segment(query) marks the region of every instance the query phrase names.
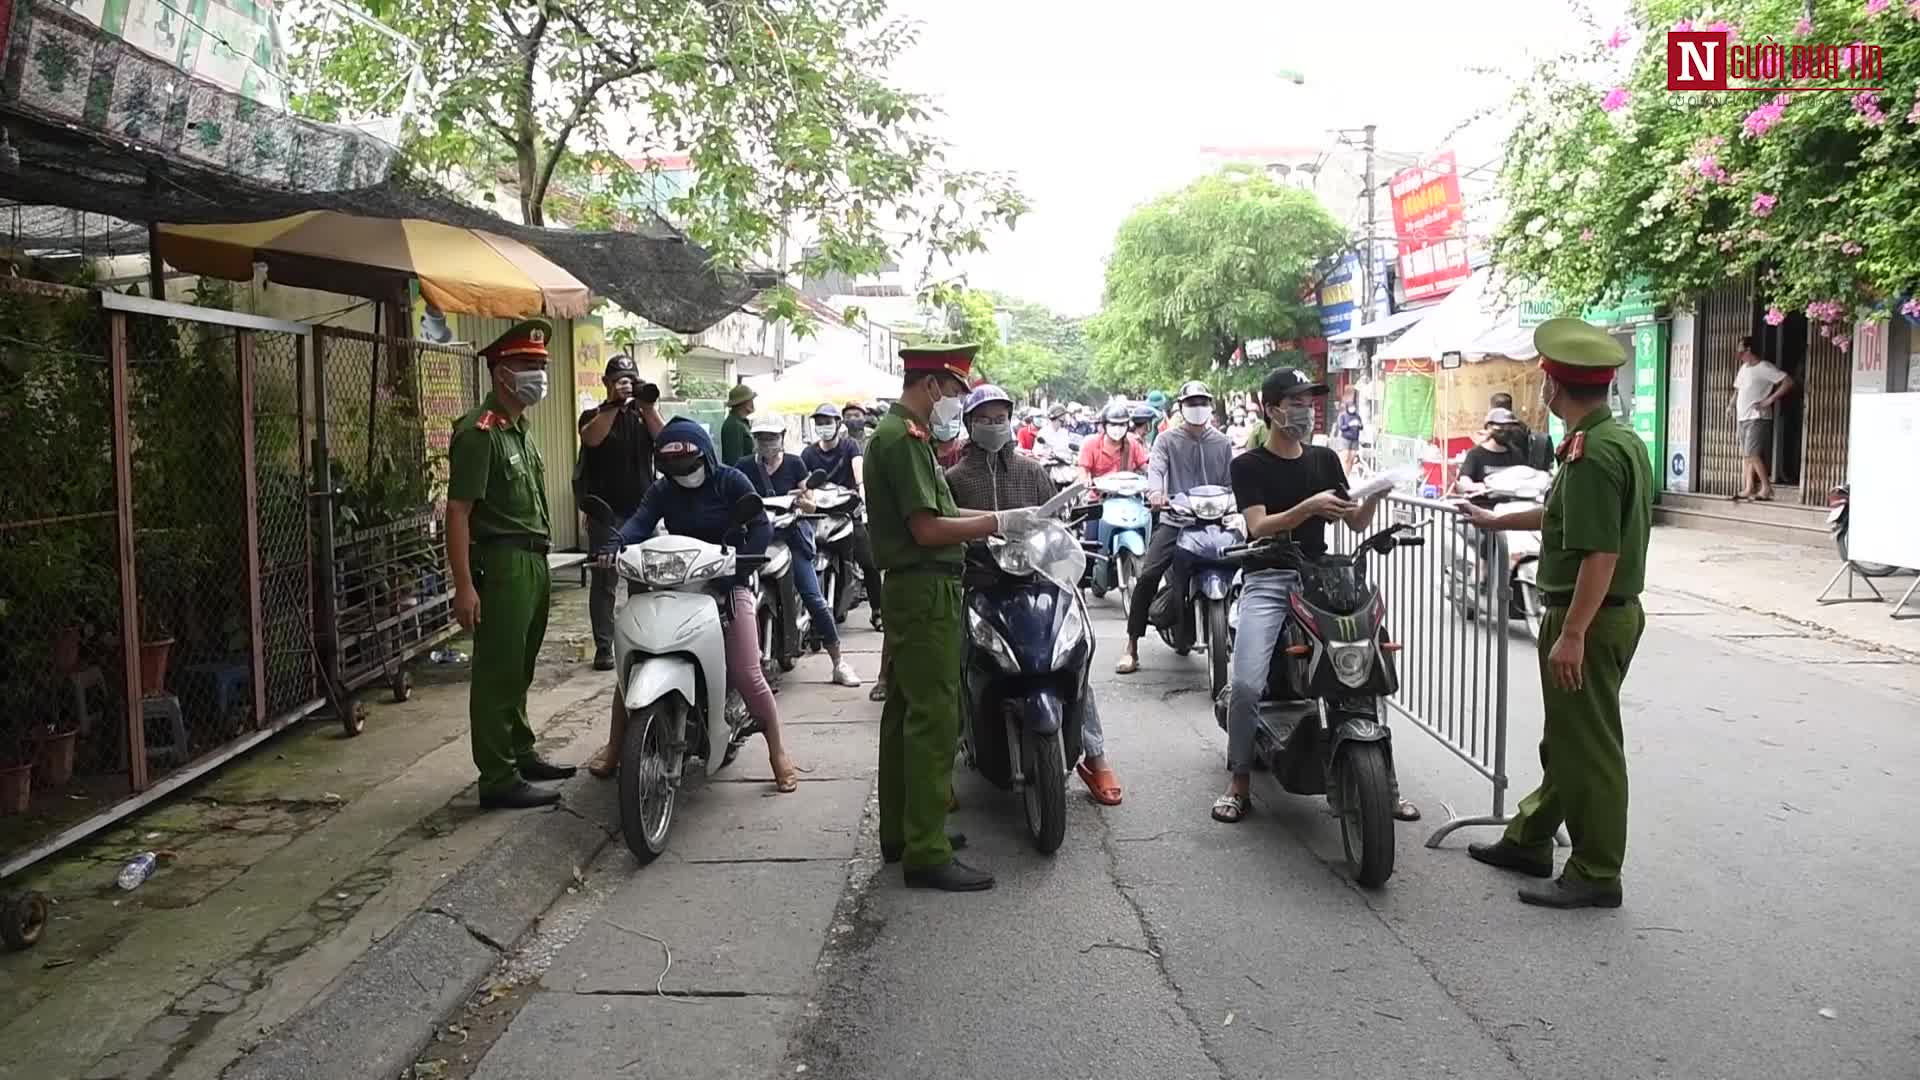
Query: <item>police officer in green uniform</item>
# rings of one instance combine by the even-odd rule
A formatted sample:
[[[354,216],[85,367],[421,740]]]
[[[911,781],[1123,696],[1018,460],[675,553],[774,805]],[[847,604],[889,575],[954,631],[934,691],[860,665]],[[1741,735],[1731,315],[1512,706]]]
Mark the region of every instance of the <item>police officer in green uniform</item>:
[[[474,633],[469,710],[472,755],[479,772],[479,799],[483,808],[529,808],[557,803],[560,792],[528,783],[569,778],[576,769],[551,763],[538,756],[526,709],[526,697],[546,627],[550,589],[547,555],[551,544],[542,462],[523,413],[546,396],[550,323],[535,318],[516,325],[482,351],[492,386],[481,407],[455,421],[449,451],[448,558],[455,584],[453,611],[458,623]]]
[[[1574,849],[1558,878],[1521,887],[1518,898],[1529,904],[1558,908],[1617,907],[1623,902],[1620,875],[1627,839],[1628,788],[1619,693],[1646,622],[1640,603],[1652,512],[1652,468],[1645,443],[1611,413],[1606,394],[1625,351],[1605,332],[1578,319],[1558,318],[1538,326],[1534,338],[1545,380],[1543,401],[1569,431],[1558,452],[1559,468],[1546,503],[1540,511],[1497,517],[1477,507],[1466,512],[1480,528],[1542,530],[1537,582],[1545,605],[1538,651],[1545,709],[1541,786],[1522,800],[1502,839],[1492,844],[1470,844],[1470,855],[1481,862],[1544,879],[1552,877],[1554,836],[1564,821]]]
[[[930,432],[933,422],[957,423],[963,409],[975,345],[925,345],[902,349],[905,376],[902,394],[877,425],[865,453],[864,475],[874,560],[884,573],[884,620],[889,667],[879,749],[879,836],[884,859],[902,862],[907,887],[974,892],[993,887],[993,876],[955,860],[945,827],[953,763],[961,722],[961,672],[964,631],[961,585],[964,543],[1032,528],[1034,508],[993,512],[959,510],[933,454]]]

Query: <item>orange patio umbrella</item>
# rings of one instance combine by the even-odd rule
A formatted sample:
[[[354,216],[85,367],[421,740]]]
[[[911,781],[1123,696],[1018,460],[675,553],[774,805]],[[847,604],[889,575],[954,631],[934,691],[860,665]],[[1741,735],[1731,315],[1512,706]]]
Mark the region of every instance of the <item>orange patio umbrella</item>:
[[[158,253],[168,264],[189,272],[238,281],[251,280],[255,262],[273,263],[275,256],[380,269],[417,278],[423,298],[441,311],[505,318],[542,314],[562,319],[585,315],[591,302],[589,288],[538,252],[517,240],[473,229],[424,220],[363,217],[332,211],[309,211],[278,219],[248,223],[158,226]]]

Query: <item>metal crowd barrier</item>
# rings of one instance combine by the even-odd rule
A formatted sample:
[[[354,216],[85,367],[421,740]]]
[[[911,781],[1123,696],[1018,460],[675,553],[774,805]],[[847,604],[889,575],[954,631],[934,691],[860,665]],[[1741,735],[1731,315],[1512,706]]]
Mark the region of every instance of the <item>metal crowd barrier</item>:
[[[1391,709],[1427,733],[1492,784],[1492,805],[1488,815],[1460,816],[1447,804],[1448,819],[1429,834],[1425,845],[1436,848],[1448,834],[1465,826],[1506,824],[1509,647],[1512,630],[1506,615],[1510,601],[1507,542],[1504,533],[1464,529],[1452,504],[1394,493],[1385,498],[1364,535],[1345,528],[1331,529],[1334,550],[1349,554],[1361,539],[1396,521],[1415,525],[1426,544],[1372,557],[1366,571],[1385,596],[1388,636],[1404,646],[1398,655],[1400,690],[1386,702]],[[1470,559],[1477,552],[1495,572],[1475,573]],[[1456,569],[1464,551],[1470,562]]]

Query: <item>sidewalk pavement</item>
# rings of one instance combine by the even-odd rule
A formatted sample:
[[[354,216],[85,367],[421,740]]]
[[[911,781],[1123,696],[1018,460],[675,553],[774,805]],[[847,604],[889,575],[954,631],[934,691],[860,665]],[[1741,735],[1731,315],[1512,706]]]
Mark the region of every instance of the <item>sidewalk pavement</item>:
[[[1872,602],[1872,594],[1856,584],[1855,595],[1867,598],[1867,602],[1821,604],[1817,599],[1841,565],[1824,549],[1770,543],[1698,529],[1656,526],[1650,547],[1647,580],[1653,591],[1702,600],[1773,617],[1817,632],[1840,637],[1869,648],[1920,661],[1920,593],[1899,620],[1891,617],[1893,605],[1914,581],[1912,572],[1874,581],[1886,601]],[[1844,580],[1835,589],[1834,596],[1846,596]]]

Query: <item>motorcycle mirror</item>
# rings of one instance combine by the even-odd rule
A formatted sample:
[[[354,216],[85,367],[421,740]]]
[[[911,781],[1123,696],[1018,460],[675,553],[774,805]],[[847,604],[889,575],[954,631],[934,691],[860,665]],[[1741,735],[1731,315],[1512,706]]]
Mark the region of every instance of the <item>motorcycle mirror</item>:
[[[729,523],[729,529],[743,527],[764,513],[764,504],[758,494],[749,493],[741,497],[734,505]]]
[[[807,489],[814,489],[827,483],[828,473],[823,469],[814,469],[806,479],[804,485]]]
[[[600,497],[592,495],[584,495],[577,501],[580,509],[593,523],[609,528],[617,528],[620,523],[611,506]]]

